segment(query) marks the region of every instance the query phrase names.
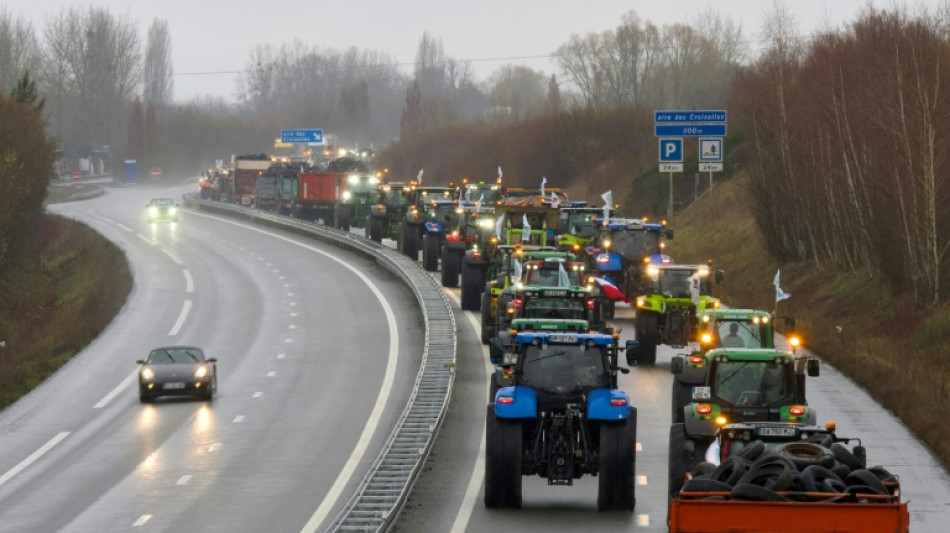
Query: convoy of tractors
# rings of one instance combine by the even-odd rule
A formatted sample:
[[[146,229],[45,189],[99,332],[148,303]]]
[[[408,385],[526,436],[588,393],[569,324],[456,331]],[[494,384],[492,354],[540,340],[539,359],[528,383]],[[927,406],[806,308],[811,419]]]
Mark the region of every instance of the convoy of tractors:
[[[461,309],[479,313],[482,343],[488,345],[493,372],[486,415],[484,506],[520,508],[523,476],[541,476],[550,485],[569,486],[584,475],[597,476],[599,510],[634,510],[636,479],[637,411],[618,384],[618,375],[657,364],[657,346],[664,345],[681,352],[670,360],[672,380],[667,523],[671,531],[909,531],[907,504],[901,501],[899,478],[880,466],[868,466],[866,452],[859,439],[839,437],[832,422],[821,427],[806,397],[806,378],[819,376],[819,360],[799,353],[793,320],[767,311],[726,308],[713,293],[725,274],[711,263],[677,264],[665,251],[674,233],[664,224],[617,216],[614,206],[594,206],[570,200],[563,190],[552,188],[503,187],[500,180],[444,186],[422,185],[421,179],[390,180],[387,171],[376,171],[366,152],[353,152],[317,165],[268,162],[257,156],[236,157],[233,171],[212,171],[201,179],[201,198],[234,202],[347,230],[362,227],[365,237],[381,243],[386,238],[448,288],[460,288]],[[623,342],[613,325],[618,307],[632,309],[636,339]],[[777,348],[775,319],[781,318],[791,351]]]

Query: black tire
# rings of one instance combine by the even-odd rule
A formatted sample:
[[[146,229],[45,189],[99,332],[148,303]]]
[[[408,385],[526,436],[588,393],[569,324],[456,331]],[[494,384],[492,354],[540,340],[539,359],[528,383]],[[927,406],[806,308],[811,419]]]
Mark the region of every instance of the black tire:
[[[792,471],[794,467],[791,462],[779,456],[773,454],[769,454],[758,460],[738,481],[736,486],[743,484],[751,484],[761,486],[774,491],[782,491],[786,490],[791,486],[793,479]]]
[[[433,272],[438,271],[439,258],[441,246],[440,237],[436,234],[427,233],[423,239],[423,267],[426,271]]]
[[[501,387],[499,383],[499,379],[498,372],[501,372],[497,370],[490,375],[489,392],[489,402],[492,403],[495,401],[496,394]]]
[[[637,410],[633,407],[628,407],[628,418],[623,422],[600,422],[599,481],[597,506],[599,510],[633,510],[635,506],[635,481]]]
[[[802,488],[807,492],[820,492],[820,488],[821,482],[827,479],[833,479],[839,482],[844,482],[836,473],[829,469],[818,465],[814,465],[806,468],[802,471],[801,482]]]
[[[765,445],[761,440],[757,440],[751,442],[735,455],[748,461],[755,461],[762,455],[765,450]]]
[[[461,270],[461,306],[462,310],[478,311],[481,303],[481,296],[484,291],[485,282],[484,278],[484,271],[480,268],[476,266],[471,266],[463,262]]]
[[[735,485],[739,480],[750,468],[750,463],[743,458],[734,456],[727,459],[721,463],[711,475],[711,479],[725,483],[731,487]]]
[[[806,442],[791,442],[782,444],[775,449],[775,453],[791,460],[799,470],[803,470],[809,466],[818,465],[828,468],[834,466],[834,455],[829,449],[824,447],[819,444]]]
[[[442,247],[442,271],[441,282],[444,287],[450,288],[457,287],[459,282],[460,255],[458,251],[449,249],[446,245]]]
[[[684,446],[686,435],[684,423],[671,424],[670,430],[669,443],[668,472],[668,497],[673,498],[678,494],[683,485],[686,472],[686,462]]]
[[[717,468],[715,464],[704,461],[694,466],[692,470],[692,474],[694,478],[700,476],[710,477]]]
[[[731,498],[739,500],[756,501],[778,502],[789,501],[784,497],[773,490],[763,486],[745,483],[741,483],[733,487],[730,494]]]
[[[367,229],[369,238],[374,241],[381,243],[382,239],[383,222],[382,218],[378,217],[372,217],[371,215]]]
[[[846,465],[853,470],[864,469],[866,465],[859,459],[842,443],[833,443],[830,448],[836,460],[840,463]]]
[[[520,508],[522,500],[522,422],[518,420],[500,419],[495,416],[493,403],[487,406],[486,425],[485,489],[484,498],[484,505],[489,508]]]
[[[140,393],[139,400],[140,398],[140,403],[146,404],[149,403],[153,403],[154,401],[154,397],[144,393]]]
[[[868,487],[873,493],[880,494],[888,494],[889,492],[882,482],[874,473],[864,469],[858,469],[851,472],[844,480],[849,487],[858,486]]]
[[[603,314],[605,319],[610,320],[615,319],[615,302],[611,300],[607,300],[603,305],[604,309]]]
[[[337,227],[343,231],[350,231],[350,219],[348,209],[348,207],[344,205],[337,205]]]
[[[692,385],[684,384],[674,378],[671,395],[671,417],[672,423],[681,423],[685,422],[684,408],[691,403],[692,395]]]
[[[644,366],[654,366],[656,361],[657,341],[657,314],[649,312],[638,311],[636,319],[636,337],[639,343],[641,356],[640,364]]]
[[[401,229],[401,252],[413,261],[418,261],[418,257],[420,245],[419,240],[420,237],[418,227],[404,222]]]
[[[490,339],[496,336],[495,326],[496,326],[491,315],[491,293],[486,290],[483,293],[481,303],[481,343],[486,345],[489,343]]]
[[[838,463],[830,470],[843,480],[850,473],[852,469],[848,466],[843,464]]]
[[[692,478],[684,483],[682,489],[683,492],[730,492],[734,488],[730,484],[717,480],[705,478]]]

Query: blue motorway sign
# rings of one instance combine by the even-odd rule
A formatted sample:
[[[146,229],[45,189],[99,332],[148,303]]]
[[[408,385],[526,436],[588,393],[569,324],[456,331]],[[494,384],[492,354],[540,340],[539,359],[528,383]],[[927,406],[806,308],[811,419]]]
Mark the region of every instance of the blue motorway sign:
[[[286,143],[323,143],[323,133],[322,129],[281,129],[281,142]]]
[[[655,123],[725,123],[727,115],[726,110],[699,110],[689,111],[678,110],[674,111],[655,111]]]
[[[655,125],[655,136],[660,137],[724,137],[726,134],[726,124],[676,124],[674,125]]]
[[[659,139],[659,163],[679,162],[683,162],[683,140],[680,138],[676,139]]]

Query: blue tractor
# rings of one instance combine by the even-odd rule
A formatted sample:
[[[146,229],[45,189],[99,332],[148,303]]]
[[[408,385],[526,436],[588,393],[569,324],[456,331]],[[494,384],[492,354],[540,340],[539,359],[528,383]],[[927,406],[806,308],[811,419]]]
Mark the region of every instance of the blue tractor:
[[[548,319],[544,320],[519,320],[512,323],[513,333],[507,345],[499,337],[490,341],[490,359],[509,380],[510,386],[499,387],[487,409],[484,505],[490,508],[502,507],[519,508],[522,502],[522,476],[537,475],[547,479],[548,485],[569,486],[586,473],[599,478],[597,509],[632,511],[635,505],[635,459],[637,410],[629,404],[629,396],[617,386],[617,371],[627,373],[628,369],[618,367],[618,336],[587,333],[588,327],[584,320]]]

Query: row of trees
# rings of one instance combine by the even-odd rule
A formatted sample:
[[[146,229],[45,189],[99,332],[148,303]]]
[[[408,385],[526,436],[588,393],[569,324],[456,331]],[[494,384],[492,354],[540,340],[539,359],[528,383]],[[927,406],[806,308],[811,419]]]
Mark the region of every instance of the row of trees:
[[[848,30],[820,35],[806,44],[780,19],[774,20],[772,47],[764,57],[738,74],[729,110],[743,124],[756,156],[752,174],[757,217],[773,254],[783,260],[811,260],[839,267],[862,269],[881,274],[896,288],[913,294],[917,302],[935,304],[950,297],[950,160],[945,153],[950,140],[950,40],[945,17],[925,13],[912,18],[900,11],[867,10]]]

